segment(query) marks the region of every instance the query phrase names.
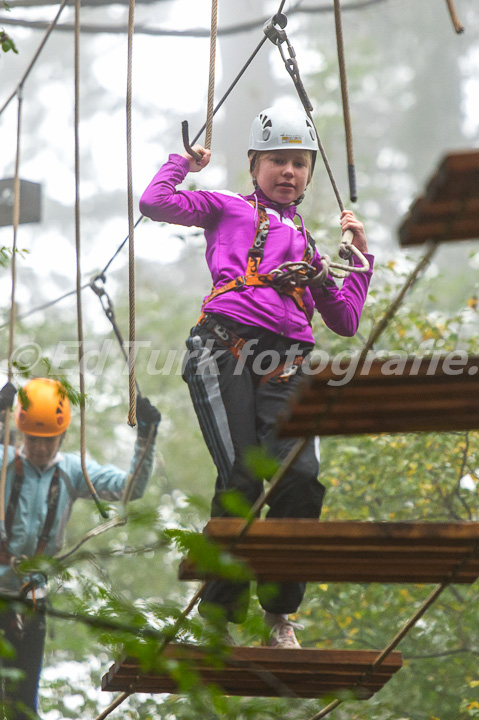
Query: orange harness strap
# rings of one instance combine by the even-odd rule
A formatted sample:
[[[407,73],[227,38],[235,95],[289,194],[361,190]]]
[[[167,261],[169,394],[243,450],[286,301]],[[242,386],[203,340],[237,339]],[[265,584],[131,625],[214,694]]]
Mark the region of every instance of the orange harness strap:
[[[272,287],[279,292],[292,298],[296,305],[305,315],[310,325],[311,319],[304,304],[303,297],[305,291],[304,287],[275,286],[275,277],[273,273],[259,274],[258,269],[264,254],[264,249],[269,229],[269,218],[265,206],[258,204],[258,223],[253,243],[248,252],[246,273],[220,287],[213,287],[211,293],[203,302],[201,318],[203,317],[205,306],[216,297],[230,291],[236,291],[243,287]],[[309,264],[314,254],[313,244],[314,242],[308,232],[308,243],[301,259]]]

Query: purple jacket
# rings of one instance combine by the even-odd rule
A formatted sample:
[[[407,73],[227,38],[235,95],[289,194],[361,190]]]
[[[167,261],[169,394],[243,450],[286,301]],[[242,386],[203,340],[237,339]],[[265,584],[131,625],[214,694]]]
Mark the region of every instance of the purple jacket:
[[[298,230],[292,221],[297,212],[294,206],[284,208],[271,202],[260,190],[247,197],[227,191],[184,191],[175,189],[185,178],[189,169],[188,160],[173,153],[155,176],[143,194],[140,203],[140,210],[143,215],[157,221],[204,228],[206,241],[206,258],[214,286],[221,286],[245,274],[248,252],[254,239],[258,213],[248,200],[258,201],[266,206],[270,222],[269,231],[259,272],[267,273],[287,261],[301,261],[306,244],[305,226]],[[242,323],[259,326],[294,340],[314,343],[311,327],[305,315],[290,297],[270,287],[250,287],[224,293],[207,304],[205,311],[219,313]],[[315,306],[328,327],[339,335],[353,336],[357,330],[372,271],[365,274],[352,274],[344,280],[340,289],[336,285],[305,291],[303,301],[311,317]],[[317,250],[311,264],[320,270],[320,256]],[[367,255],[371,268],[374,257]]]

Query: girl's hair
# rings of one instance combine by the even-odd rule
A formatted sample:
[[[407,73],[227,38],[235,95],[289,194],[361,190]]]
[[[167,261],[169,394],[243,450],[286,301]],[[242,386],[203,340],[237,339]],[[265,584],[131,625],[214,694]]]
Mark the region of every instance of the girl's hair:
[[[255,177],[254,171],[259,165],[263,157],[270,155],[276,152],[281,152],[281,150],[267,150],[263,151],[251,150],[247,153],[250,160],[250,174],[252,175],[254,183]],[[305,161],[308,167],[308,185],[312,178],[313,154],[311,150],[301,150],[299,149],[296,151],[300,153],[300,158]]]

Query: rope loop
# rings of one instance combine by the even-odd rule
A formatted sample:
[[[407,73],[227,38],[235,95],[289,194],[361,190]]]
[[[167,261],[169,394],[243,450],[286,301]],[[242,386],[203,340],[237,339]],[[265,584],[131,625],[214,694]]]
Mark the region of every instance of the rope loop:
[[[273,278],[273,287],[280,289],[289,288],[293,289],[297,287],[305,287],[310,279],[316,276],[318,270],[304,260],[302,261],[291,261],[285,262],[271,271]]]

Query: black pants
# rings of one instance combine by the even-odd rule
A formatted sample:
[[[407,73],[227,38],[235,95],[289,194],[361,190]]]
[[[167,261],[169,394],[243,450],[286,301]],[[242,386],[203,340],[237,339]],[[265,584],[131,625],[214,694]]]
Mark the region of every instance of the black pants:
[[[300,366],[296,372],[272,374],[273,370],[298,355],[306,356],[313,347],[307,343],[298,343],[257,327],[235,323],[220,315],[212,315],[220,324],[248,341],[239,361],[216,335],[201,326],[194,327],[186,344],[188,349],[183,375],[188,386],[205,440],[218,472],[211,513],[213,517],[232,515],[224,507],[222,497],[225,492],[238,491],[251,507],[263,491],[263,482],[252,474],[245,465],[245,451],[253,447],[262,447],[275,459],[282,462],[295,443],[297,439],[278,438],[274,428],[277,417],[295,391],[302,374]],[[280,482],[269,502],[268,518],[319,518],[325,489],[318,481],[319,463],[313,438]],[[229,621],[242,622],[246,615],[249,593],[247,584],[222,581],[208,582],[199,607],[200,613],[206,614],[211,603],[222,606]],[[305,582],[277,583],[274,591],[268,586],[258,583],[258,596],[263,609],[273,613],[294,613],[298,608],[305,593]]]
[[[38,688],[43,658],[46,627],[45,616],[38,613],[23,615],[20,626],[15,612],[8,608],[0,610],[0,631],[2,635],[13,647],[15,651],[15,658],[0,657],[0,671],[3,675],[0,679],[0,709],[9,720],[25,720],[33,716],[22,711],[27,708],[32,713],[37,713]],[[23,679],[16,681],[5,676],[3,670],[13,668],[18,669],[24,673]]]

